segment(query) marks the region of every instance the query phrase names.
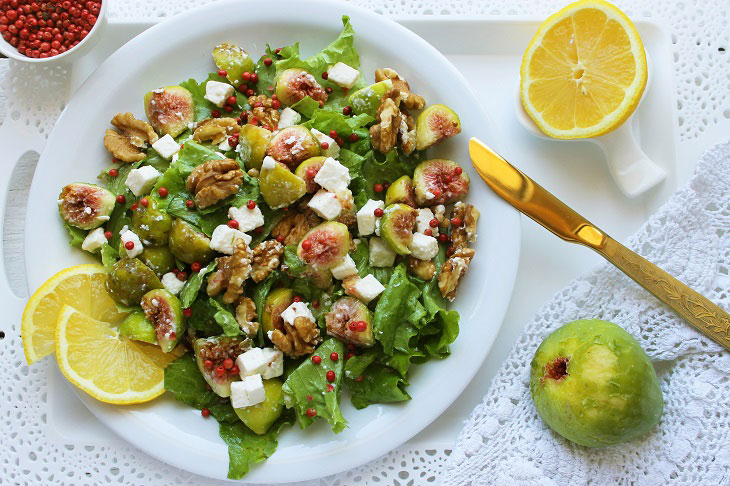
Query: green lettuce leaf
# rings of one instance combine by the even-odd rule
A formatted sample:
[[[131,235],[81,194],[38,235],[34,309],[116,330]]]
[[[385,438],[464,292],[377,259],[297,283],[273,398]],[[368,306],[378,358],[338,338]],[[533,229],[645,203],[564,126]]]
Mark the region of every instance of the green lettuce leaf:
[[[293,245],[289,245],[284,248],[283,259],[283,263],[286,267],[286,273],[293,277],[301,276],[307,268],[307,265],[297,257],[297,246]]]
[[[223,329],[216,321],[214,317],[218,309],[209,300],[202,295],[194,301],[190,307],[192,314],[187,320],[188,326],[195,331],[199,337],[208,337],[223,334]]]
[[[118,252],[112,246],[105,242],[100,249],[100,254],[103,266],[107,272],[111,270],[112,266],[118,261],[119,257]]]
[[[195,121],[198,122],[211,117],[211,112],[214,110],[221,111],[221,109],[206,99],[205,100],[206,85],[207,81],[212,80],[225,83],[232,85],[227,78],[218,76],[217,72],[209,74],[205,80],[199,83],[194,79],[190,79],[179,84],[182,87],[187,89],[191,93],[195,108]],[[247,106],[247,96],[234,88],[238,106],[244,107]],[[224,114],[234,118],[240,115],[240,109],[235,109],[233,112]]]
[[[288,377],[283,386],[283,390],[287,406],[295,409],[300,428],[305,428],[312,424],[316,418],[323,418],[328,421],[333,431],[337,434],[346,428],[347,423],[343,416],[339,405],[343,374],[343,358],[334,363],[330,358],[331,353],[336,352],[343,357],[344,346],[339,340],[331,338],[324,341],[312,355],[321,356],[322,362],[316,366],[311,359],[305,359]],[[327,392],[326,387],[329,383],[326,379],[326,374],[329,369],[335,371],[334,391]],[[316,409],[317,413],[316,417],[308,417],[306,411],[310,408]]]
[[[286,213],[283,209],[271,210],[268,205],[259,198],[257,202],[264,218],[265,223],[264,224],[261,232],[254,232],[252,240],[249,246],[253,248],[263,241],[268,237],[275,226],[285,217]]]
[[[371,267],[369,264],[369,248],[367,242],[368,240],[363,239],[357,244],[356,249],[351,255],[358,271],[358,275],[363,278],[369,274],[371,274],[385,286],[388,284],[395,268],[391,267]]]
[[[214,260],[198,272],[193,274],[186,282],[179,296],[183,308],[189,308],[195,300],[206,276],[216,268],[217,264],[217,260]]]
[[[219,302],[211,297],[209,300],[210,305],[215,308],[216,312],[213,314],[213,318],[221,327],[226,336],[237,336],[241,334],[241,330],[232,312]]]
[[[64,226],[69,234],[69,245],[77,248],[81,248],[83,242],[86,236],[87,232],[83,230],[70,225],[64,222]]]
[[[373,403],[391,403],[412,399],[404,389],[408,384],[401,376],[392,370],[379,364],[376,364],[368,367],[367,371],[362,374],[362,378],[359,382],[357,379],[347,379],[347,386],[351,394],[351,400],[354,407],[358,409],[362,409]]]
[[[228,220],[227,208],[220,208],[217,212],[206,214],[202,214],[194,208],[188,208],[186,204],[187,200],[193,197],[185,191],[181,191],[171,197],[168,196],[169,201],[166,210],[169,215],[179,218],[191,224],[199,229],[209,237],[217,226],[222,224],[226,224]]]

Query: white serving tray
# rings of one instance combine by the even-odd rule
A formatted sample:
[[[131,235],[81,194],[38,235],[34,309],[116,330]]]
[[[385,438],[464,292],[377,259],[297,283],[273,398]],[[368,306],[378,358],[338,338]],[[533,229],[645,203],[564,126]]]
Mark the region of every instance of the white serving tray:
[[[552,192],[618,239],[623,239],[635,231],[692,170],[677,166],[674,128],[676,124],[670,43],[669,36],[656,24],[643,21],[636,23],[651,61],[651,82],[635,116],[633,126],[646,154],[666,170],[668,175],[664,182],[641,197],[629,199],[623,196],[612,180],[600,149],[591,143],[566,143],[535,138],[520,126],[514,113],[514,94],[522,53],[541,21],[510,16],[477,18],[444,17],[399,19],[400,23],[417,33],[441,51],[466,77],[486,110],[499,125],[504,139],[500,143],[506,157]],[[510,306],[503,326],[481,371],[461,397],[435,422],[409,442],[410,446],[430,448],[451,447],[463,421],[485,393],[492,378],[519,335],[524,324],[532,317],[538,306],[571,280],[602,260],[591,252],[564,243],[523,217],[522,230],[521,269]],[[98,445],[120,440],[94,418],[73,393],[56,367],[50,367],[48,402],[48,421],[50,432],[63,444]],[[99,64],[124,43],[153,24],[144,22],[110,21],[105,35],[93,52],[77,62],[71,72],[72,93]]]

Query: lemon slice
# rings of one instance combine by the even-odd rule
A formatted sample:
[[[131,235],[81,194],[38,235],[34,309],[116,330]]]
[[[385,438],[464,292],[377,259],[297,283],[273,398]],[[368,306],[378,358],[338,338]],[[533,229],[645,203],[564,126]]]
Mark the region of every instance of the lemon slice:
[[[644,47],[636,28],[626,15],[610,3],[600,0],[583,0],[567,6],[543,22],[526,50],[522,60],[520,91],[522,103],[526,111],[544,133],[552,137],[564,139],[592,137],[608,133],[626,120],[638,105],[647,81],[647,67]]]
[[[156,346],[136,341],[120,336],[116,327],[106,322],[100,321],[82,313],[70,306],[64,305],[59,314],[56,330],[56,356],[60,369],[69,381],[96,399],[106,403],[119,404],[131,404],[149,401],[164,393],[164,366],[184,352],[184,348],[178,347],[170,353],[164,353]]]
[[[52,276],[30,297],[22,316],[21,334],[25,356],[29,365],[52,353],[55,348],[54,340],[56,325],[63,304],[73,305],[78,311],[98,320],[116,322],[121,320],[125,314],[121,313],[105,289],[106,273],[102,265],[86,264],[68,268]]]

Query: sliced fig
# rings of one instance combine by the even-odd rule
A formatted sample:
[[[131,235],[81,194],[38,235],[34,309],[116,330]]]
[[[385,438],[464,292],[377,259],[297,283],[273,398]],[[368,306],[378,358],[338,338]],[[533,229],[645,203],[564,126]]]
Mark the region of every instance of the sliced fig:
[[[74,227],[87,230],[98,227],[108,220],[115,206],[116,199],[114,194],[103,188],[92,184],[80,183],[73,183],[65,186],[60,193],[58,203],[60,215],[65,222]]]
[[[296,169],[300,163],[310,158],[320,154],[320,147],[316,139],[307,128],[300,125],[296,125],[282,129],[270,141],[265,153],[277,161],[285,164],[292,170]]]
[[[237,358],[251,347],[250,340],[240,337],[213,336],[201,339],[196,339],[193,343],[193,349],[198,367],[205,380],[216,394],[222,397],[229,397],[231,393],[231,382],[240,380],[239,374],[232,372],[235,368],[228,369],[224,367],[225,359],[231,359],[234,363]]]
[[[328,334],[332,335],[342,340],[359,346],[368,347],[372,346],[375,341],[372,326],[372,314],[364,303],[357,299],[352,297],[343,297],[331,305],[330,311],[325,314],[325,318]]]
[[[381,101],[382,96],[392,88],[393,84],[389,78],[361,89],[350,95],[349,100],[349,104],[352,108],[355,114],[360,114],[364,113],[375,117]]]
[[[250,124],[247,124],[240,128],[238,150],[239,154],[247,169],[253,169],[260,170],[265,153],[271,139],[272,135],[271,131],[259,126]]]
[[[333,281],[331,272],[327,269],[322,269],[310,267],[304,272],[303,276],[307,278],[311,281],[314,286],[320,289],[327,289],[331,286]]]
[[[119,330],[120,335],[125,336],[133,340],[136,340],[153,344],[157,344],[157,338],[154,326],[146,317],[145,313],[142,311],[135,311],[128,316],[121,324]]]
[[[188,125],[194,121],[195,108],[192,94],[186,89],[180,86],[167,86],[167,87],[154,90],[147,93],[144,98],[145,113],[151,125],[157,132],[170,135],[175,137],[187,129]]]
[[[316,101],[323,103],[327,101],[328,96],[326,92],[311,74],[302,69],[292,68],[284,71],[280,74],[276,82],[276,88],[275,92],[281,103],[288,106],[292,105],[308,96]]]
[[[403,203],[416,208],[414,190],[411,177],[406,175],[399,178],[391,184],[386,193],[385,200],[385,204],[389,205],[397,203]]]
[[[347,254],[350,246],[350,235],[347,226],[338,222],[330,221],[318,225],[307,233],[297,247],[297,256],[304,262],[318,270],[324,269],[328,269],[340,263]]]
[[[246,51],[239,47],[231,44],[224,43],[215,47],[212,52],[212,56],[215,63],[219,70],[225,70],[227,79],[236,87],[242,82],[242,74],[245,72],[254,72],[255,68],[254,62],[250,57]]]
[[[265,396],[265,400],[259,404],[243,408],[234,408],[234,411],[244,424],[255,433],[261,435],[266,433],[269,428],[279,417],[282,413],[284,408],[284,396],[282,390],[283,384],[281,380],[273,378],[263,381]]]
[[[143,252],[139,255],[139,259],[159,276],[169,272],[175,267],[175,258],[168,246],[158,246],[160,247],[145,246]]]
[[[266,297],[261,317],[261,322],[264,335],[268,335],[268,332],[276,329],[283,330],[283,320],[280,314],[293,302],[294,292],[292,289],[284,288],[278,288],[271,291]]]
[[[172,223],[168,241],[170,250],[174,256],[185,263],[191,264],[195,262],[202,264],[209,262],[214,257],[215,253],[210,247],[210,240],[207,236],[185,221],[175,218]]]
[[[402,255],[406,255],[410,254],[409,246],[413,237],[413,231],[415,224],[417,215],[417,211],[413,208],[405,204],[397,203],[386,207],[380,221],[380,235],[390,246],[395,252]]]
[[[163,285],[153,271],[138,259],[123,257],[114,264],[108,273],[106,283],[107,291],[114,300],[126,306],[134,306],[139,305],[140,301],[145,294],[151,290],[163,288]]]
[[[305,181],[307,193],[314,193],[319,189],[319,185],[314,182],[314,178],[324,163],[327,157],[321,156],[316,156],[308,159],[301,163],[295,170],[295,174],[300,177]]]
[[[470,180],[459,164],[453,161],[445,159],[430,159],[419,164],[414,171],[415,202],[422,206],[433,206],[453,203],[461,199],[468,193]]]
[[[170,231],[172,224],[172,219],[165,211],[158,209],[158,203],[156,198],[147,198],[147,206],[141,205],[132,213],[131,229],[136,233],[146,246],[155,246],[167,244]]]
[[[141,300],[140,304],[144,312],[147,319],[151,322],[154,327],[158,342],[162,351],[166,353],[172,351],[182,337],[187,327],[185,319],[183,318],[181,301],[174,295],[165,289],[156,289],[146,293]]]
[[[448,107],[440,104],[428,106],[418,117],[416,127],[416,150],[423,150],[461,132],[461,127],[458,115]]]
[[[263,165],[259,177],[259,185],[261,194],[265,201],[272,209],[276,209],[289,206],[303,196],[306,192],[306,185],[304,180],[297,176],[284,166],[274,162],[272,168],[264,168]]]

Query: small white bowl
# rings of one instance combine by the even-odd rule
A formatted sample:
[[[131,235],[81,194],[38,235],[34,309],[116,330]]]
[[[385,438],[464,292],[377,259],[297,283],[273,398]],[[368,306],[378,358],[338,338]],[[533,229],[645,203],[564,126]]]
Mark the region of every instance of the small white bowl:
[[[22,55],[12,46],[0,36],[0,52],[7,57],[18,61],[33,64],[43,64],[48,65],[57,63],[61,61],[68,62],[76,59],[80,56],[89,51],[92,46],[96,44],[100,37],[100,33],[104,30],[107,22],[106,16],[108,0],[102,0],[100,10],[94,25],[85,38],[72,48],[58,55],[45,58],[33,58]]]

